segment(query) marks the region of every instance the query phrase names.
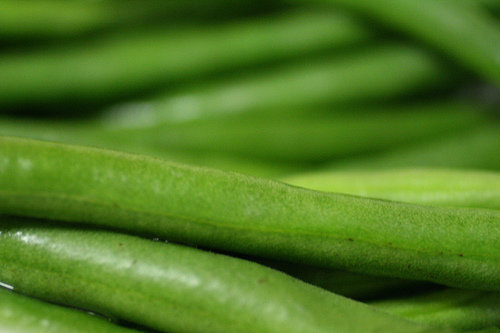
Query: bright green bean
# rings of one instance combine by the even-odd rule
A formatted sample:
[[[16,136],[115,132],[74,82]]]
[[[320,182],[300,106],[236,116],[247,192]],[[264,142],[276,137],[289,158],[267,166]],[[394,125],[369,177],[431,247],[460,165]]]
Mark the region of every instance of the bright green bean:
[[[497,123],[489,126],[483,126],[473,130],[464,131],[448,137],[443,137],[433,141],[408,147],[399,148],[373,156],[365,156],[358,158],[336,163],[331,166],[341,169],[390,169],[406,167],[438,167],[445,168],[478,169],[500,170],[500,150],[498,149],[500,140],[500,127]]]
[[[391,43],[393,44],[378,44],[366,49],[349,52],[342,55],[305,61],[245,77],[219,83],[211,84],[178,93],[140,102],[129,103],[116,107],[114,112],[107,113],[108,121],[113,124],[121,123],[123,127],[142,127],[209,117],[216,115],[242,113],[249,111],[293,108],[328,103],[358,102],[369,100],[380,100],[450,85],[452,78],[456,76],[449,72],[444,64],[422,50],[408,45]]]
[[[448,289],[407,298],[396,299],[371,302],[370,304],[380,309],[432,327],[445,327],[463,330],[477,330],[486,328],[492,326],[500,325],[500,293],[494,292],[483,292],[464,290]]]
[[[392,331],[397,332],[427,332],[432,330],[408,321],[374,310],[367,306],[309,285],[279,272],[251,262],[177,245],[150,241],[136,237],[101,231],[85,231],[27,226],[15,220],[11,223],[3,220],[0,229],[0,279],[12,285],[20,292],[57,302],[76,306],[109,315],[163,331],[176,332],[370,332]]]
[[[0,105],[33,104],[56,102],[103,102],[160,86],[167,86],[173,81],[221,71],[227,71],[232,68],[297,56],[317,51],[356,44],[371,39],[373,34],[346,14],[314,11],[303,11],[221,25],[195,27],[185,30],[155,29],[118,34],[69,48],[50,48],[27,54],[5,54],[0,57]]]
[[[487,290],[500,290],[500,244],[498,240],[498,227],[500,212],[496,210],[430,207],[306,190],[267,180],[213,170],[184,166],[157,159],[102,150],[7,137],[1,137],[0,142],[0,213],[88,223],[162,237],[175,241],[246,254],[348,270],[364,273],[431,281],[449,285]]]
[[[78,311],[46,303],[20,295],[2,288],[0,288],[0,331],[4,333],[80,333],[98,332],[107,333],[132,333],[137,331],[128,329],[114,325],[105,319]]]
[[[500,88],[500,23],[488,14],[485,10],[474,4],[452,0],[382,0],[321,0],[327,2],[344,5],[357,10],[386,24],[390,25],[424,41],[458,61],[494,83]]]
[[[375,198],[429,205],[485,208],[500,209],[500,174],[495,172],[460,170],[434,169],[395,169],[397,170],[355,171],[322,171],[289,176],[281,180],[287,183],[298,186],[321,191],[344,193]]]

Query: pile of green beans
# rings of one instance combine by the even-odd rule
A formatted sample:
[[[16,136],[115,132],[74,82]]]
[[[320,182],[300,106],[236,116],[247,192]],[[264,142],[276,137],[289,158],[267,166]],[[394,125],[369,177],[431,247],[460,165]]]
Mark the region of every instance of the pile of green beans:
[[[160,332],[169,333],[323,333],[500,332],[500,14],[499,0],[270,0],[99,0],[0,0],[0,333]]]

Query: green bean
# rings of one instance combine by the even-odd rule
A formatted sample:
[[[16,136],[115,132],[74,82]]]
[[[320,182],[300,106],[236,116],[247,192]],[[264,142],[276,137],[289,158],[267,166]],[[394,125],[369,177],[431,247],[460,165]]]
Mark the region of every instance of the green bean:
[[[321,1],[344,5],[357,10],[422,40],[456,60],[500,87],[500,24],[483,9],[473,4],[451,0],[423,0],[419,1],[409,0],[341,0],[333,1]]]
[[[52,48],[25,54],[5,54],[0,57],[0,105],[36,104],[55,102],[103,102],[160,86],[165,86],[174,81],[258,63],[287,58],[332,48],[357,44],[372,38],[373,34],[346,14],[314,11],[302,11],[271,17],[266,17],[223,25],[201,26],[183,30],[176,30],[161,28],[118,34],[69,48]]]
[[[244,115],[222,116],[177,124],[159,125],[136,129],[123,127],[115,128],[112,124],[102,126],[90,124],[61,122],[28,122],[24,119],[16,121],[4,119],[0,122],[0,135],[20,136],[110,148],[134,152],[133,147],[145,148],[136,152],[144,152],[154,149],[164,156],[169,157],[169,152],[176,151],[189,152],[193,155],[204,153],[230,154],[246,158],[255,157],[269,161],[284,162],[288,161],[302,164],[327,161],[335,157],[371,151],[378,151],[399,145],[453,132],[486,123],[489,119],[480,113],[475,105],[446,101],[439,101],[434,103],[403,105],[405,106],[341,108],[336,112],[303,111],[294,113],[287,110],[273,115],[252,112]]]
[[[454,286],[488,290],[500,290],[500,278],[498,228],[500,212],[496,210],[430,207],[306,190],[267,180],[214,170],[186,166],[146,157],[89,148],[15,138],[1,137],[0,142],[0,213],[87,223],[161,237],[174,241],[227,251],[348,270],[363,273],[431,281]]]
[[[57,302],[71,305],[109,315],[163,331],[176,332],[329,332],[377,332],[390,330],[398,332],[429,332],[428,328],[376,311],[365,305],[322,290],[260,265],[239,259],[172,244],[167,244],[110,232],[27,226],[19,221],[2,221],[0,240],[0,279],[12,285],[20,292]]]
[[[235,1],[219,0],[212,1],[196,0],[187,2],[177,1],[132,0],[118,1],[75,1],[53,0],[36,1],[30,0],[0,0],[0,38],[9,41],[21,41],[67,37],[72,37],[111,28],[115,29],[121,26],[154,22],[161,20],[170,24],[174,22],[178,24],[181,20],[190,21],[194,18],[203,19],[201,18],[218,16],[217,11],[223,11],[225,15],[242,13],[252,11],[263,6],[244,0]]]
[[[332,164],[332,166],[341,169],[391,169],[405,167],[436,167],[470,169],[479,169],[500,170],[500,152],[498,148],[500,135],[500,126],[494,123],[489,126],[482,126],[476,129],[464,131],[448,137],[443,137],[434,141],[416,145],[409,147],[397,148],[393,150],[376,155],[347,160]]]
[[[219,83],[211,84],[149,100],[125,104],[121,107],[117,106],[114,111],[107,114],[108,122],[115,124],[121,123],[123,127],[142,127],[210,117],[215,115],[243,113],[247,111],[295,108],[326,103],[342,103],[381,100],[429,89],[449,86],[456,75],[447,70],[445,65],[422,50],[405,44],[386,43],[324,59],[314,59],[253,75]]]
[[[446,289],[444,290],[416,296],[410,298],[394,299],[371,302],[370,305],[393,314],[399,315],[411,320],[434,327],[445,327],[463,330],[477,330],[493,326],[500,325],[500,293],[484,292],[465,290]]]
[[[70,333],[87,332],[131,333],[139,331],[127,329],[113,324],[104,319],[75,310],[62,307],[46,303],[20,295],[2,288],[0,288],[0,331],[6,333]]]
[[[500,174],[494,172],[463,170],[431,169],[398,169],[394,170],[386,170],[366,171],[362,170],[346,171],[322,171],[289,176],[281,180],[287,183],[298,186],[321,191],[345,193],[383,199],[429,205],[485,208],[500,209]]]

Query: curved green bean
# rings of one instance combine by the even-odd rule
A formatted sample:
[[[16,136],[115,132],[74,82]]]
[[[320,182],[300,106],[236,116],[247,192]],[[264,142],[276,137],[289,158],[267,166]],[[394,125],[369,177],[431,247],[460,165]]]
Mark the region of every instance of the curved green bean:
[[[117,326],[102,318],[71,309],[66,308],[46,303],[20,295],[2,288],[0,288],[0,331],[6,333],[81,333],[95,332],[110,333],[138,333],[138,331]]]
[[[432,169],[398,169],[394,170],[386,170],[366,171],[362,170],[346,171],[322,171],[289,176],[282,179],[286,183],[315,190],[350,194],[383,199],[429,205],[485,208],[494,209],[500,209],[500,174],[495,172],[462,170]]]
[[[494,123],[486,126],[481,126],[475,129],[463,131],[451,136],[443,137],[428,142],[407,147],[398,148],[385,152],[371,156],[366,156],[338,162],[332,164],[332,168],[347,169],[391,169],[407,167],[431,167],[469,169],[477,169],[500,170],[500,150],[498,149],[500,137],[500,126]]]
[[[186,166],[146,157],[89,148],[7,137],[0,137],[0,213],[56,219],[71,222],[81,222],[162,237],[175,241],[228,251],[348,270],[364,273],[431,281],[449,285],[487,290],[500,290],[500,244],[498,240],[498,227],[500,212],[496,210],[430,207],[306,190],[267,180],[213,170]]]
[[[21,221],[3,222],[0,228],[0,279],[12,285],[21,292],[60,303],[68,304],[106,314],[166,332],[320,332],[377,332],[390,330],[396,332],[428,332],[433,330],[372,309],[367,306],[312,286],[278,272],[251,262],[177,245],[150,241],[136,237],[101,231],[85,231],[24,225]]]
[[[386,24],[390,25],[424,41],[453,58],[500,87],[500,23],[481,7],[474,4],[450,0],[422,0],[418,1],[410,0],[346,0],[326,1],[322,2],[329,2],[355,9]]]
[[[84,103],[110,101],[121,97],[161,86],[166,86],[174,81],[222,71],[238,67],[297,56],[321,50],[357,44],[372,38],[373,34],[349,16],[339,12],[301,11],[222,25],[200,26],[182,30],[159,28],[113,35],[78,46],[67,48],[50,48],[26,54],[11,53],[0,55],[0,105],[42,104],[54,102]]]
[[[500,325],[500,293],[496,292],[483,292],[464,290],[447,289],[430,293],[407,298],[386,300],[371,302],[369,304],[379,309],[404,317],[413,321],[428,325],[434,327],[442,327],[453,328],[459,330],[477,330]]]

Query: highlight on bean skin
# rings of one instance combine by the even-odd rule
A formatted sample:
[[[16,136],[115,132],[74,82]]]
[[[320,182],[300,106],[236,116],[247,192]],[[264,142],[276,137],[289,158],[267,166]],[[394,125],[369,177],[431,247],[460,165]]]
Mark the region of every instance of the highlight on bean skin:
[[[53,226],[49,228],[41,226],[42,221],[30,224],[2,217],[0,240],[0,280],[10,284],[20,292],[51,301],[79,307],[130,321],[165,332],[332,332],[377,332],[391,330],[403,332],[436,332],[432,328],[375,310],[368,306],[328,292],[290,277],[282,273],[248,261],[163,242],[157,242],[111,232],[72,229]]]
[[[475,289],[500,290],[499,244],[497,237],[497,228],[500,214],[498,210],[430,207],[307,190],[272,181],[237,174],[175,164],[163,160],[96,149],[15,138],[1,137],[0,142],[0,213],[45,218],[104,226],[210,248],[377,275],[383,275],[429,281]]]

